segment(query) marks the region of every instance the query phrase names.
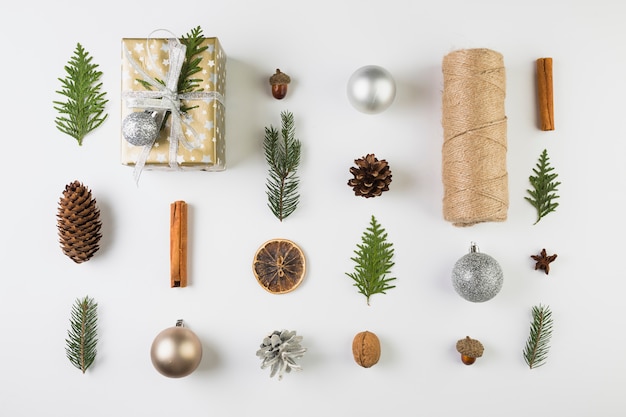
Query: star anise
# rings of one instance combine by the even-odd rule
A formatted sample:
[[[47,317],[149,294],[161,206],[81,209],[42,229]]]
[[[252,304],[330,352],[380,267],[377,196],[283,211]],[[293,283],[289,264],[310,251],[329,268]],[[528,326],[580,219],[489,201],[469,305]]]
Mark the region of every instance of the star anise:
[[[552,255],[548,256],[544,247],[539,255],[531,255],[531,258],[536,261],[535,270],[539,269],[544,270],[546,275],[549,274],[550,266],[549,264],[557,258],[557,254]]]

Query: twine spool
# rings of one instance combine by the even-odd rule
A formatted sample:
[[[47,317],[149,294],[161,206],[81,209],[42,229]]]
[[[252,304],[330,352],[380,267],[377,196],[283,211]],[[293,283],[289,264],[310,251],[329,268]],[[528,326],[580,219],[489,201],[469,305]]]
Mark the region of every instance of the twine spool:
[[[443,58],[443,76],[442,121],[444,139],[442,153],[442,165],[444,190],[443,207],[444,219],[451,222],[456,226],[469,226],[483,222],[506,220],[508,207],[508,175],[506,167],[507,135],[507,120],[504,107],[505,91],[505,70],[502,54],[488,49],[468,49],[451,52]]]

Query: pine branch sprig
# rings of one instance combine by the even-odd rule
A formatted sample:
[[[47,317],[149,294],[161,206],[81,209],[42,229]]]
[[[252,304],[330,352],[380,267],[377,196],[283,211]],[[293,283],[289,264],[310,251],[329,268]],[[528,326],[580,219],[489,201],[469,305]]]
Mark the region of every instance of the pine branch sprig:
[[[101,92],[102,85],[99,81],[103,73],[97,70],[98,65],[92,62],[92,58],[79,42],[68,64],[64,68],[67,74],[66,78],[58,78],[63,88],[55,92],[65,97],[67,101],[53,101],[54,107],[60,114],[55,120],[55,124],[60,131],[76,139],[80,147],[84,138],[87,134],[101,125],[106,119],[105,106],[108,101],[105,97],[107,92]]]
[[[530,369],[536,368],[545,364],[550,347],[549,343],[551,338],[553,325],[552,315],[549,306],[538,305],[532,308],[532,312],[533,320],[530,327],[530,334],[523,351],[523,355],[526,362]]]
[[[66,341],[66,356],[73,365],[84,373],[91,366],[95,359],[97,351],[96,346],[98,341],[97,336],[97,303],[86,295],[83,299],[76,299],[71,312],[70,327]]]
[[[533,174],[528,178],[533,188],[526,190],[530,197],[523,197],[536,208],[537,214],[537,218],[534,224],[536,224],[549,213],[554,212],[559,205],[555,200],[560,197],[557,195],[558,187],[562,183],[554,180],[559,176],[554,172],[554,168],[550,164],[546,148],[544,149],[539,158],[536,168],[533,168]]]
[[[266,192],[268,199],[268,206],[274,215],[281,221],[294,212],[298,205],[300,196],[298,190],[300,181],[297,172],[301,157],[301,142],[295,138],[295,127],[293,113],[284,110],[281,114],[281,128],[280,132],[272,126],[265,128],[264,149],[265,158],[269,168],[268,178],[266,184]]]
[[[387,241],[388,234],[372,214],[369,226],[363,234],[361,238],[362,243],[357,245],[357,249],[353,252],[356,256],[349,258],[356,263],[353,273],[345,273],[354,281],[353,285],[357,287],[359,293],[365,295],[367,304],[370,305],[370,297],[375,294],[386,294],[386,291],[396,287],[390,283],[395,280],[395,277],[388,277],[394,264],[393,259],[394,251],[393,244]]]

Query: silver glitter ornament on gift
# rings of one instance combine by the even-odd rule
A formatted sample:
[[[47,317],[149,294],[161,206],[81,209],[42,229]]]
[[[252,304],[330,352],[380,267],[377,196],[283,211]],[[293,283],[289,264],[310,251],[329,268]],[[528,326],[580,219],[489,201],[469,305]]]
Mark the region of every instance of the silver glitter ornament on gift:
[[[470,248],[470,252],[459,259],[455,264],[452,273],[452,280],[454,288],[460,296],[469,301],[478,303],[488,301],[497,295],[501,289],[503,284],[503,272],[498,262],[492,257],[484,253],[480,253],[476,243],[472,242]]]
[[[143,112],[134,112],[125,117],[122,124],[122,134],[126,141],[135,146],[144,146],[152,144],[158,136],[159,132],[159,127],[156,120],[157,112],[155,111],[145,111]]]

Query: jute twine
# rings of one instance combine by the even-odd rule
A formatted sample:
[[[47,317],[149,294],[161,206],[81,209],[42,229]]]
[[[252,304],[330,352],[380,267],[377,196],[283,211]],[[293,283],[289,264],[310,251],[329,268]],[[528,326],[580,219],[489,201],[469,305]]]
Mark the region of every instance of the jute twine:
[[[469,226],[483,222],[506,220],[508,207],[508,176],[506,166],[507,136],[507,120],[504,107],[505,91],[505,70],[502,54],[488,49],[468,49],[451,52],[443,58],[443,76],[442,121],[444,137],[442,152],[442,165],[444,190],[443,207],[444,219],[451,222],[456,226]]]

